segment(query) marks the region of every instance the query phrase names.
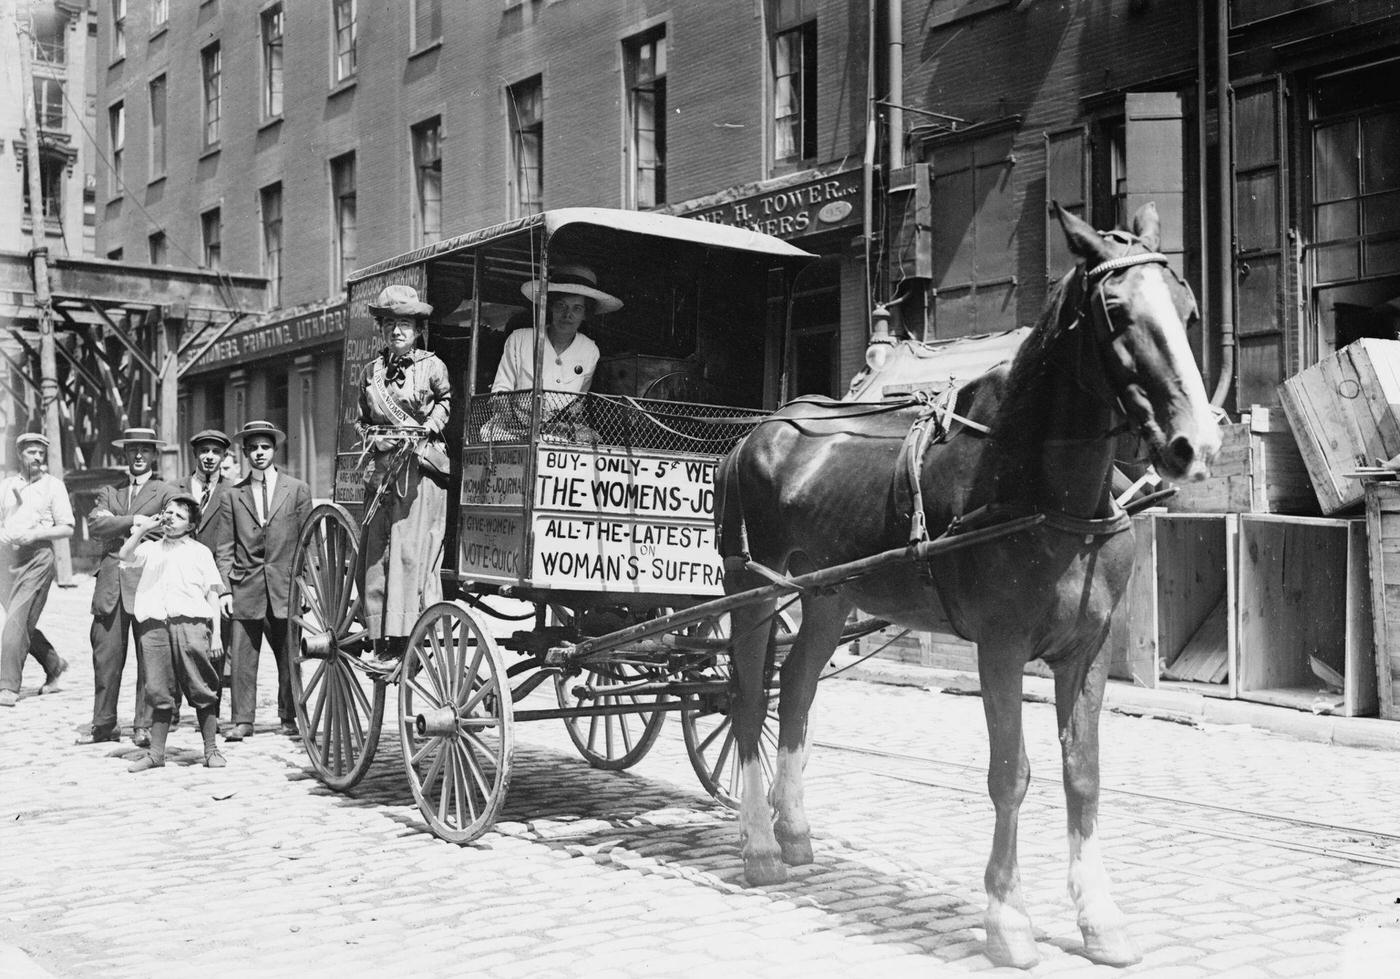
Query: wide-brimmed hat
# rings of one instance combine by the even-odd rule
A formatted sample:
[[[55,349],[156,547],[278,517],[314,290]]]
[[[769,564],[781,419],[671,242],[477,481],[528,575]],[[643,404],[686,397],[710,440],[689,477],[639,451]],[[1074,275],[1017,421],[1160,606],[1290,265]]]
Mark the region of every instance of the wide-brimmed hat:
[[[203,442],[215,442],[222,445],[226,450],[232,447],[232,442],[228,435],[219,430],[207,429],[194,434],[189,440],[190,447],[196,447]]]
[[[597,302],[599,311],[605,313],[616,311],[624,306],[621,300],[597,288],[597,278],[590,268],[579,265],[562,265],[555,268],[549,276],[547,287],[549,293],[559,292],[576,294],[591,298]],[[535,279],[522,284],[521,292],[532,302],[536,302],[543,281],[539,279]]]
[[[50,445],[49,439],[41,433],[30,432],[20,434],[16,439],[16,446],[21,452],[27,444],[37,444],[42,446],[47,449]]]
[[[167,443],[157,438],[154,428],[125,428],[122,438],[113,440],[112,445],[118,448],[123,448],[130,444],[148,444],[157,448],[164,447]]]
[[[379,294],[376,301],[367,304],[370,314],[379,318],[396,317],[416,318],[430,316],[434,310],[432,306],[420,300],[416,288],[405,285],[395,284],[384,287]]]
[[[273,438],[275,445],[280,445],[285,439],[287,435],[270,422],[265,420],[254,420],[246,423],[239,432],[239,442],[246,444],[247,439],[256,435],[267,435]]]

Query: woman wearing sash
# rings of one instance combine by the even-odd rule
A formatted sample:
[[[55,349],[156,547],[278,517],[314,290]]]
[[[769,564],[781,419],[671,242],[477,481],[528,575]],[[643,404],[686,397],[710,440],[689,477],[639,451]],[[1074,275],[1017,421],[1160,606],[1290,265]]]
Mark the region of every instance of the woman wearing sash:
[[[415,346],[425,320],[433,311],[410,285],[389,285],[367,307],[379,325],[385,344],[383,351],[365,367],[361,382],[360,419],[361,427],[392,427],[423,434],[410,451],[400,439],[382,436],[369,438],[375,478],[390,480],[378,508],[366,526],[362,594],[374,652],[365,660],[370,667],[388,672],[399,664],[415,620],[426,606],[441,599],[440,572],[450,467],[443,434],[450,412],[450,382],[446,366],[438,357]]]

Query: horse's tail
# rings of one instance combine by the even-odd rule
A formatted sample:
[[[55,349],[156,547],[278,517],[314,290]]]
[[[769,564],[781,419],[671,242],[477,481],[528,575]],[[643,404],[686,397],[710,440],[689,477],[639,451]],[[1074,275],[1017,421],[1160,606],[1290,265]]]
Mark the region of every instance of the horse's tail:
[[[744,568],[750,556],[742,502],[741,483],[739,476],[740,459],[747,441],[746,438],[721,460],[716,470],[716,496],[715,519],[717,547],[724,562],[726,575]]]

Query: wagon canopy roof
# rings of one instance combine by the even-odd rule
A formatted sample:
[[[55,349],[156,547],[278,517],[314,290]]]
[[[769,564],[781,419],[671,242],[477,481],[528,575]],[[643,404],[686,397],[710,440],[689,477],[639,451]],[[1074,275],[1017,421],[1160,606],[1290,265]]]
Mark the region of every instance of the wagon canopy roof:
[[[551,237],[563,229],[589,225],[612,231],[662,238],[689,244],[769,256],[782,264],[801,265],[816,259],[815,255],[777,238],[747,229],[688,218],[629,210],[578,207],[552,210],[514,220],[433,243],[353,272],[347,279],[351,283],[369,276],[416,264],[444,254],[542,228],[546,237]]]

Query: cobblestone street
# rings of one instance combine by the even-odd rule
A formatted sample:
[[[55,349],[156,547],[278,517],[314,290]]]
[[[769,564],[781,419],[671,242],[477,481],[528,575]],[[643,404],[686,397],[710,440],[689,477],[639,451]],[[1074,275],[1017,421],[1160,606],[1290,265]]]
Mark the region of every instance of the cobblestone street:
[[[840,679],[824,683],[815,711],[807,796],[817,860],[779,887],[743,888],[736,819],[698,788],[673,718],[650,755],[628,773],[596,772],[579,759],[558,721],[521,726],[510,795],[497,829],[469,847],[451,847],[430,835],[413,804],[393,732],[393,697],[377,761],[365,781],[348,796],[331,793],[311,776],[298,742],[275,734],[275,670],[266,656],[257,736],[225,747],[229,768],[206,771],[189,717],[171,737],[172,761],[163,771],[127,774],[131,743],[74,747],[92,706],[86,612],[91,579],[80,577],[78,588],[53,592],[43,626],[73,665],[61,694],[39,697],[32,668],[20,704],[0,716],[0,975],[144,977],[176,971],[213,976],[283,976],[430,973],[493,976],[946,976],[991,970],[981,951],[982,874],[990,843],[993,812],[984,790],[986,743],[980,700],[931,689]],[[1145,956],[1142,965],[1117,971],[1086,962],[1065,887],[1064,810],[1052,706],[1028,703],[1026,731],[1035,777],[1021,818],[1022,875],[1043,958],[1034,976],[1372,976],[1386,973],[1400,953],[1400,807],[1394,806],[1394,753],[1307,742],[1239,726],[1194,726],[1105,712],[1103,830],[1116,894]],[[129,726],[134,666],[128,665],[121,720]]]

